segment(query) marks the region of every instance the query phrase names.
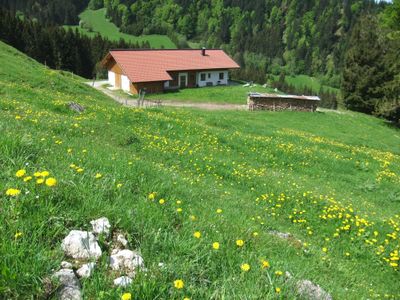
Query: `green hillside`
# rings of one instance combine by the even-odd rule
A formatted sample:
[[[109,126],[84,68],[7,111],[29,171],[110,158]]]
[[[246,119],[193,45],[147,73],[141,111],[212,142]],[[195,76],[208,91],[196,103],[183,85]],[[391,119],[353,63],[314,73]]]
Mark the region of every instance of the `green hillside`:
[[[127,235],[130,248],[141,252],[148,272],[139,272],[131,285],[122,289],[113,288],[114,273],[108,271],[106,258],[99,261],[92,277],[81,281],[85,299],[120,299],[124,292],[132,293],[132,299],[290,299],[297,297],[296,280],[308,279],[318,284],[336,299],[363,299],[400,298],[398,258],[400,221],[400,132],[379,119],[355,113],[326,112],[322,113],[221,111],[212,112],[186,109],[139,109],[122,107],[69,74],[48,69],[0,42],[0,168],[0,299],[53,298],[55,289],[49,285],[49,277],[65,258],[59,245],[71,229],[89,229],[89,221],[104,216],[109,218],[114,229]],[[67,108],[69,102],[77,102],[86,108],[81,115]],[[289,233],[293,236],[287,240],[270,233],[274,230]],[[184,284],[182,289],[174,288],[174,281],[180,279]],[[51,181],[40,183],[43,178],[56,178],[56,185]],[[284,272],[290,272],[293,277],[287,280]],[[201,232],[200,238],[193,237],[195,232]],[[211,246],[218,241],[218,251]]]
[[[105,17],[106,9],[93,10],[87,9],[79,15],[80,18],[88,27],[82,28],[79,26],[63,26],[67,28],[77,29],[81,32],[91,37],[96,36],[99,32],[102,36],[114,41],[118,41],[122,38],[128,42],[136,43],[149,42],[152,48],[169,48],[176,49],[176,45],[165,35],[150,35],[134,36],[129,34],[121,33],[119,29],[115,24],[111,22]],[[87,30],[89,26],[93,30]]]
[[[285,79],[286,83],[295,87],[298,89],[306,88],[310,89],[315,93],[319,93],[321,89],[324,91],[328,91],[328,92],[336,94],[340,94],[340,90],[336,88],[330,87],[332,86],[323,85],[318,78],[314,77],[311,77],[307,75],[296,75],[294,76],[286,76]],[[274,81],[278,81],[280,76],[276,76],[272,75],[274,79]]]

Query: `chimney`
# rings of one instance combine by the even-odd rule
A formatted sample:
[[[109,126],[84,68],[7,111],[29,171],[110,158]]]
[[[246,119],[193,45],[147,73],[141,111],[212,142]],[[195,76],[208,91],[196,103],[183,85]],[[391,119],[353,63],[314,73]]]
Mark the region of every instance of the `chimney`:
[[[204,46],[201,51],[202,52],[202,56],[206,56],[206,49]]]

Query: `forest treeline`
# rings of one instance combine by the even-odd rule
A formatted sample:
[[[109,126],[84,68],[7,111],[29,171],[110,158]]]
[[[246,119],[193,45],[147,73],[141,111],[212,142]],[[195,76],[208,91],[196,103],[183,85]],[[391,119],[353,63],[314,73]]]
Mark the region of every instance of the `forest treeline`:
[[[0,6],[8,10],[16,12],[18,11],[30,17],[36,19],[43,24],[52,25],[73,25],[78,23],[79,19],[78,15],[87,7],[89,0],[13,0],[0,0]]]
[[[252,81],[265,82],[266,73],[279,75],[282,70],[288,75],[301,74],[316,76],[323,79],[324,83],[336,87],[340,87],[340,73],[343,67],[345,49],[347,49],[351,32],[358,19],[364,14],[369,13],[376,14],[384,8],[384,4],[378,4],[373,0],[347,0],[343,1],[331,0],[309,0],[305,1],[293,0],[257,0],[253,1],[243,0],[97,0],[91,0],[88,6],[95,9],[106,6],[108,16],[123,31],[135,35],[156,33],[167,34],[171,32],[177,33],[188,40],[197,42],[202,46],[226,49],[242,67],[235,75]]]
[[[56,26],[44,26],[40,22],[26,18],[19,18],[9,11],[0,8],[0,40],[14,47],[40,62],[54,69],[60,69],[70,71],[87,78],[93,78],[99,69],[98,64],[110,49],[117,48],[150,48],[148,43],[138,44],[126,43],[123,39],[118,42],[113,42],[98,35],[92,39],[79,33],[79,31],[67,30],[62,27]]]

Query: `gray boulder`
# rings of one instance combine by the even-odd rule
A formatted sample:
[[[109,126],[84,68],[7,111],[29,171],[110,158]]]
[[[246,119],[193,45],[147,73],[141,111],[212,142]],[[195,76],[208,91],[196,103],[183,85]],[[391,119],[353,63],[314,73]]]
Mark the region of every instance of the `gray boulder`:
[[[71,263],[66,261],[62,261],[61,264],[61,268],[64,269],[73,269],[73,265]]]
[[[93,259],[98,259],[102,254],[101,248],[99,246],[95,237],[91,232],[75,230],[72,230],[64,239],[61,246],[63,250],[66,255],[75,259],[82,260]]]
[[[122,276],[114,280],[114,285],[120,287],[124,287],[129,286],[132,282],[133,280],[130,278],[126,276]]]
[[[144,263],[143,259],[140,255],[135,252],[125,249],[127,250],[116,250],[110,257],[110,266],[113,270],[118,271],[124,271],[128,276],[132,278],[135,276],[136,270],[138,268],[144,268]]]
[[[308,280],[301,280],[297,282],[296,286],[298,294],[306,299],[313,300],[331,300],[333,299],[331,295],[324,290],[318,285]]]
[[[57,280],[58,281],[60,285],[58,291],[58,296],[60,300],[81,300],[82,296],[80,288],[80,283],[78,279],[75,275],[72,269],[62,269],[57,272],[53,274],[53,279]]]
[[[93,233],[97,235],[101,234],[105,234],[107,236],[109,235],[111,226],[109,221],[107,218],[103,217],[96,220],[93,220],[89,223],[91,224],[93,229]]]
[[[79,277],[82,278],[89,278],[92,274],[96,264],[92,262],[91,263],[85,264],[80,268],[76,272]]]

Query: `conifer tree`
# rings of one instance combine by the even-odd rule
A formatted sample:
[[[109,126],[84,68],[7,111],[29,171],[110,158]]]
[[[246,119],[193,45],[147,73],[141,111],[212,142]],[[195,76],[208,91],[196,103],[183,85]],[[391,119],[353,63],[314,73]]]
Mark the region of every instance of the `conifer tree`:
[[[384,63],[384,48],[382,44],[382,39],[378,31],[378,24],[375,16],[368,15],[361,18],[354,28],[350,40],[350,47],[345,57],[345,64],[343,72],[342,88],[345,106],[349,109],[370,114],[374,113],[376,104],[384,96],[383,91],[383,86],[387,78],[387,74]]]

